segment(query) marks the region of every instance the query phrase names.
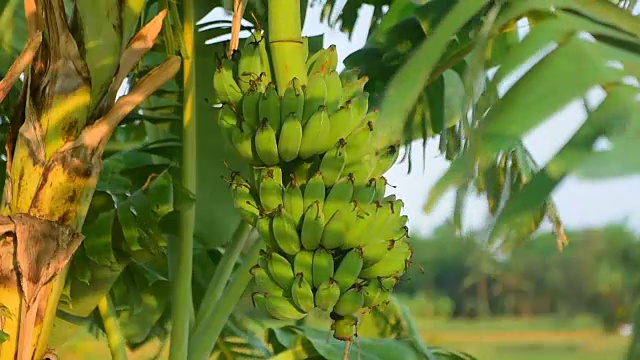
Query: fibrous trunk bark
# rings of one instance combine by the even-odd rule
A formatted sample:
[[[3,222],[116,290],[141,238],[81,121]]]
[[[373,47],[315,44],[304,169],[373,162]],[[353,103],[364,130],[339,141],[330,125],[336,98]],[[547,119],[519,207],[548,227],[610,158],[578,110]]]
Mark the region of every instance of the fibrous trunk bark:
[[[101,33],[87,24],[78,5],[74,7],[74,21],[71,27],[65,12],[63,0],[24,0],[30,33],[45,35],[39,48],[30,41],[25,49],[38,48],[28,57],[19,59],[17,68],[25,67],[25,59],[32,63],[26,71],[18,106],[11,120],[11,131],[7,144],[7,170],[0,221],[0,330],[9,336],[0,346],[0,360],[42,359],[47,347],[47,340],[55,315],[69,260],[84,237],[80,234],[102,167],[102,154],[107,141],[122,119],[143,100],[177,73],[181,61],[176,57],[171,57],[140,80],[129,94],[114,103],[115,95],[126,75],[153,44],[160,30],[166,11],[162,12],[134,36],[123,51],[119,42],[106,44],[116,52],[103,55],[117,60],[109,66],[98,68],[88,63],[88,58],[95,57],[100,48],[89,48],[85,45],[97,39],[91,37]],[[105,28],[114,25],[110,32],[122,25],[121,16],[130,0],[99,0],[95,6],[112,6],[117,12],[117,16],[109,19]],[[13,85],[17,78],[8,76],[0,82],[0,96],[4,87]],[[82,30],[71,33],[74,27]]]

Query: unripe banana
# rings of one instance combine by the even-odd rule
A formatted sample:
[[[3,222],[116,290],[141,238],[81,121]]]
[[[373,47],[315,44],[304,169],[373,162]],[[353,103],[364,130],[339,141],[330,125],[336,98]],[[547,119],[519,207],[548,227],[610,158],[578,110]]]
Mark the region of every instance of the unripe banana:
[[[340,77],[343,88],[344,87],[355,82],[359,79],[360,72],[360,68],[349,68],[351,69],[346,69],[341,72],[340,73]]]
[[[309,180],[305,186],[304,191],[304,208],[307,209],[314,203],[318,202],[318,206],[321,211],[324,206],[325,196],[325,185],[322,174],[317,171]]]
[[[357,320],[357,316],[350,316],[342,319],[334,320],[330,329],[334,331],[333,336],[335,339],[343,341],[352,341],[356,332]]]
[[[393,290],[393,289],[399,280],[399,275],[391,275],[393,276],[382,278],[378,278],[380,281],[381,285],[383,289],[389,291]]]
[[[242,97],[242,93],[233,76],[233,65],[230,59],[224,58],[219,61],[219,62],[213,76],[213,84],[216,101],[219,103],[227,103],[235,105],[239,103]]]
[[[259,265],[254,265],[250,270],[251,275],[252,275],[258,292],[281,296],[284,294],[284,291],[267,272],[266,270]]]
[[[304,91],[299,79],[294,78],[289,82],[288,86],[284,92],[281,102],[281,118],[284,119],[292,113],[295,113],[296,119],[302,120],[303,116],[304,109],[305,103]]]
[[[362,157],[364,157],[370,150],[369,145],[373,136],[374,126],[372,121],[368,121],[362,123],[346,137],[346,148],[350,158],[349,163],[360,162]]]
[[[344,238],[344,241],[340,248],[344,250],[351,249],[363,245],[364,242],[368,240],[366,236],[371,228],[374,224],[376,219],[375,214],[376,209],[375,204],[364,204],[360,209],[354,225],[350,227]]]
[[[376,177],[381,176],[393,166],[399,155],[399,147],[395,145],[391,145],[378,153],[378,159],[376,167],[371,175],[372,177]]]
[[[279,157],[285,162],[290,162],[296,159],[298,156],[302,141],[303,135],[303,129],[298,117],[295,113],[291,113],[285,117],[280,134],[278,142],[278,149]]]
[[[364,119],[367,114],[369,101],[369,92],[359,92],[356,96],[349,101],[351,105],[353,121],[356,125],[354,127],[359,125]]]
[[[261,79],[263,83],[267,84],[273,81],[273,77],[272,76],[270,58],[267,51],[266,46],[267,48],[267,43],[266,39],[263,34],[259,42],[259,51],[263,72]]]
[[[255,224],[259,215],[258,207],[252,194],[251,193],[249,185],[245,183],[232,183],[232,195],[235,208],[238,209],[243,220],[250,224]]]
[[[293,302],[301,311],[307,313],[314,309],[314,295],[311,286],[307,280],[302,272],[301,273],[297,273],[291,289],[291,291]]]
[[[264,309],[266,312],[265,305],[265,296],[263,293],[255,292],[251,294],[251,297],[254,308]]]
[[[276,209],[280,206],[284,205],[282,197],[283,190],[282,187],[282,182],[277,180],[274,176],[273,170],[268,170],[266,175],[262,178],[258,192],[260,199],[260,206],[267,211],[272,211]]]
[[[306,313],[300,312],[287,298],[280,296],[265,294],[265,298],[264,303],[265,308],[270,315],[276,319],[281,320],[299,320],[305,317]]]
[[[367,244],[367,245],[362,248],[362,251],[364,266],[370,266],[380,261],[394,246],[394,240],[377,240]]]
[[[260,164],[261,162],[259,158],[255,152],[253,146],[253,134],[251,130],[244,121],[238,121],[238,126],[230,128],[231,136],[231,142],[234,147],[243,160],[249,163],[254,164]]]
[[[391,291],[393,286],[387,288],[383,286],[382,282],[385,281],[378,278],[372,280],[363,288],[364,298],[364,306],[371,308],[377,307],[388,301],[391,295]]]
[[[293,266],[295,274],[302,273],[304,274],[306,280],[312,282],[313,276],[312,278],[313,270],[313,259],[314,251],[302,250],[294,256],[294,262]]]
[[[360,277],[366,279],[370,279],[378,277],[388,277],[397,274],[403,273],[406,269],[407,263],[411,256],[411,250],[408,244],[403,241],[396,241],[392,249],[387,252],[377,263],[363,269],[360,274]]]
[[[340,297],[340,290],[338,285],[333,278],[329,278],[328,280],[320,284],[317,288],[315,295],[315,303],[316,307],[323,311],[328,312],[332,311],[335,305]]]
[[[325,225],[325,220],[318,201],[316,201],[308,207],[303,219],[301,233],[301,242],[303,247],[308,250],[313,250],[317,249],[321,241]]]
[[[338,61],[337,54],[337,50],[335,45],[332,45],[325,49],[321,49],[317,54],[318,56],[313,58],[312,62],[308,65],[308,74],[311,75],[318,73],[327,74],[332,71],[336,70]]]
[[[340,247],[344,244],[347,232],[356,222],[358,211],[357,204],[349,203],[344,205],[335,213],[327,223],[324,229],[321,241],[322,246],[327,249],[335,249]]]
[[[380,201],[381,200],[385,197],[386,192],[386,188],[388,184],[386,178],[382,176],[378,176],[376,180],[376,195],[374,200]]]
[[[306,85],[304,88],[304,96],[305,100],[302,119],[303,126],[307,122],[320,106],[326,106],[327,92],[327,88],[325,82],[324,75],[317,73],[310,76]]]
[[[258,103],[260,98],[263,94],[252,88],[245,92],[242,101],[242,115],[248,127],[253,130],[257,129],[259,122]]]
[[[351,201],[354,191],[353,179],[351,177],[347,176],[336,182],[331,188],[325,200],[325,204],[323,210],[324,218],[329,219],[343,206]]]
[[[242,49],[238,63],[238,71],[239,77],[238,81],[240,89],[244,92],[249,90],[252,82],[259,77],[262,72],[262,65],[260,57],[258,37],[253,33],[246,39]]]
[[[277,252],[267,253],[267,268],[268,272],[278,285],[283,289],[289,290],[294,279],[294,275],[292,267],[288,260]]]
[[[217,121],[223,132],[227,138],[231,141],[232,128],[237,127],[238,125],[239,118],[234,110],[230,104],[224,104],[219,108],[215,109],[217,117]]]
[[[357,312],[359,309],[363,307],[364,300],[364,296],[361,289],[353,288],[348,290],[340,296],[340,298],[334,307],[333,312],[341,316],[349,316]]]
[[[301,244],[297,229],[296,223],[290,214],[289,215],[281,204],[277,209],[272,221],[272,229],[275,240],[279,247],[285,254],[293,256],[301,250]]]
[[[264,241],[268,249],[276,251],[280,250],[275,240],[271,229],[271,225],[272,219],[267,216],[262,216],[255,222],[256,229],[261,237]]]
[[[349,160],[354,158],[349,154],[348,160],[350,162],[346,164],[342,172],[344,174],[352,174],[354,181],[354,185],[361,186],[367,183],[372,177],[371,175],[376,166],[377,158],[374,154],[366,154],[360,158],[357,159],[357,161],[353,161]]]
[[[259,187],[263,180],[268,177],[272,178],[279,184],[283,184],[282,168],[278,166],[253,166],[254,181]]]
[[[284,209],[290,214],[294,221],[297,227],[299,226],[304,213],[304,200],[302,191],[297,182],[296,178],[292,176],[292,178],[290,182],[285,189],[283,197],[283,201]]]
[[[270,122],[264,117],[255,135],[254,141],[256,153],[262,162],[269,166],[275,165],[279,163],[278,147],[275,130],[271,127]]]
[[[279,133],[281,126],[281,101],[274,84],[273,83],[269,83],[261,97],[260,97],[258,106],[259,118],[262,122],[266,118],[270,126],[277,135]]]
[[[341,292],[342,293],[346,292],[356,281],[363,265],[363,261],[362,250],[358,248],[355,248],[346,253],[340,262],[335,272],[334,277],[335,281],[337,282]]]
[[[345,139],[358,125],[358,124],[353,116],[351,103],[347,103],[346,105],[341,107],[329,116],[330,130],[330,134],[325,145],[328,146],[333,146],[341,139]]]
[[[323,248],[319,248],[314,251],[312,281],[315,288],[319,288],[319,285],[327,281],[333,276],[334,272],[334,260],[332,254]]]
[[[368,204],[373,202],[376,194],[376,179],[371,177],[365,186],[358,186],[354,188],[352,200],[357,202],[359,204]]]
[[[334,148],[325,153],[320,164],[319,170],[322,174],[324,182],[326,186],[333,186],[338,181],[342,174],[347,160],[347,155],[345,148],[346,143],[340,139]]]
[[[329,138],[330,132],[330,126],[329,117],[325,106],[322,105],[316,108],[316,109],[304,124],[301,142],[298,155],[301,159],[305,160],[317,154],[320,154],[326,150],[325,143],[320,140]],[[307,109],[307,105],[305,103],[305,110]]]
[[[346,104],[350,100],[358,93],[364,91],[364,88],[369,79],[366,75],[355,80],[345,83],[344,80],[342,84],[343,90],[341,100],[341,104]]]
[[[332,71],[327,74],[325,78],[325,82],[327,89],[327,97],[326,104],[329,115],[337,110],[340,105],[340,101],[342,94],[342,85],[338,71]]]

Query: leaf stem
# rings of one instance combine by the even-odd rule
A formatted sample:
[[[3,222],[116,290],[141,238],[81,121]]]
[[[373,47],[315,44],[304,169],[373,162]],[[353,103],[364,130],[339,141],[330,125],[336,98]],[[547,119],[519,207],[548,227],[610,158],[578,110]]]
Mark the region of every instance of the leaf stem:
[[[194,333],[200,328],[206,319],[210,319],[214,317],[216,306],[231,275],[237,260],[247,240],[252,227],[243,220],[241,220],[233,235],[232,239],[228,243],[223,255],[219,263],[216,267],[214,274],[210,282],[196,315],[196,325],[194,328]]]
[[[257,261],[263,242],[259,237],[258,233],[254,231],[250,235],[248,241],[254,241],[253,245],[244,257],[243,261],[240,267],[235,270],[231,279],[225,290],[225,296],[220,299],[215,307],[217,311],[211,319],[205,319],[197,329],[192,338],[189,351],[189,360],[204,360],[208,359],[224,327],[243,293],[246,289],[252,277],[250,269]]]
[[[268,37],[273,67],[276,86],[278,93],[282,94],[286,88],[288,83],[294,77],[298,78],[304,86],[307,82],[307,72],[303,49],[300,0],[268,0]]]
[[[172,315],[171,340],[169,360],[186,360],[189,342],[189,333],[193,307],[192,294],[193,239],[195,217],[195,207],[191,206],[187,209],[182,210],[180,216],[180,232],[177,246],[176,265],[173,272],[175,276],[172,280]],[[183,58],[183,151],[181,168],[182,172],[182,186],[188,191],[195,195],[196,191],[196,131],[195,86],[195,46],[194,37],[195,31],[194,0],[183,1],[183,37],[185,46]]]
[[[108,293],[98,302],[98,308],[107,337],[108,344],[111,354],[112,360],[127,360],[126,346],[126,342],[122,334],[116,315],[115,308],[110,298]]]

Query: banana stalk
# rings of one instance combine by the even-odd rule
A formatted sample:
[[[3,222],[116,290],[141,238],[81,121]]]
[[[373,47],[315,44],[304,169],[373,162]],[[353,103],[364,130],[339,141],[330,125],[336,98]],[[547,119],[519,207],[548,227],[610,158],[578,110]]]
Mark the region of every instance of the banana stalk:
[[[83,20],[69,27],[63,0],[25,0],[30,35],[43,33],[47,40],[35,55],[30,69],[25,70],[25,80],[7,146],[8,160],[0,229],[0,306],[0,330],[9,335],[9,339],[0,344],[0,360],[40,359],[44,354],[64,282],[69,260],[84,238],[80,233],[102,168],[102,154],[111,135],[122,119],[142,101],[176,74],[180,66],[180,59],[172,56],[139,81],[130,93],[114,103],[104,99],[113,99],[124,77],[154,43],[166,12],[162,12],[131,39],[120,36],[124,16],[132,27],[130,1],[104,0],[93,2],[90,10],[76,3],[76,15]],[[95,5],[105,12],[111,16],[96,16]],[[95,61],[113,58],[117,61]],[[120,13],[120,9],[127,9],[126,14]],[[122,43],[129,44],[123,51]]]
[[[283,95],[287,85],[293,78],[299,79],[302,85],[306,85],[307,81],[307,70],[305,64],[305,48],[301,33],[302,26],[300,12],[300,0],[268,0],[268,36],[276,86],[279,94]]]

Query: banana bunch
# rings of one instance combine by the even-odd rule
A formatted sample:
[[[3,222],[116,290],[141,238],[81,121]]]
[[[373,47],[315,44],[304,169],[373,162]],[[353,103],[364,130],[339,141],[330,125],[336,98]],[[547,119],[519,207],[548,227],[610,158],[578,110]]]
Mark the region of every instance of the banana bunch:
[[[253,168],[253,178],[244,179],[234,171],[228,180],[236,207],[245,221],[255,226],[267,245],[253,269],[253,302],[279,320],[299,320],[316,308],[330,314],[335,339],[349,340],[356,334],[357,312],[386,304],[393,288],[409,263],[412,253],[408,241],[407,217],[402,215],[403,202],[393,195],[385,196],[387,183],[383,175],[398,159],[399,145],[392,145],[379,149],[370,146],[378,115],[378,111],[369,111],[368,94],[363,89],[367,79],[354,70],[340,74],[336,71],[338,60],[335,45],[307,56],[307,84],[293,77],[285,89],[277,89],[272,80],[268,54],[261,36],[254,32],[245,42],[240,53],[221,61],[214,75],[218,122],[233,147]]]

